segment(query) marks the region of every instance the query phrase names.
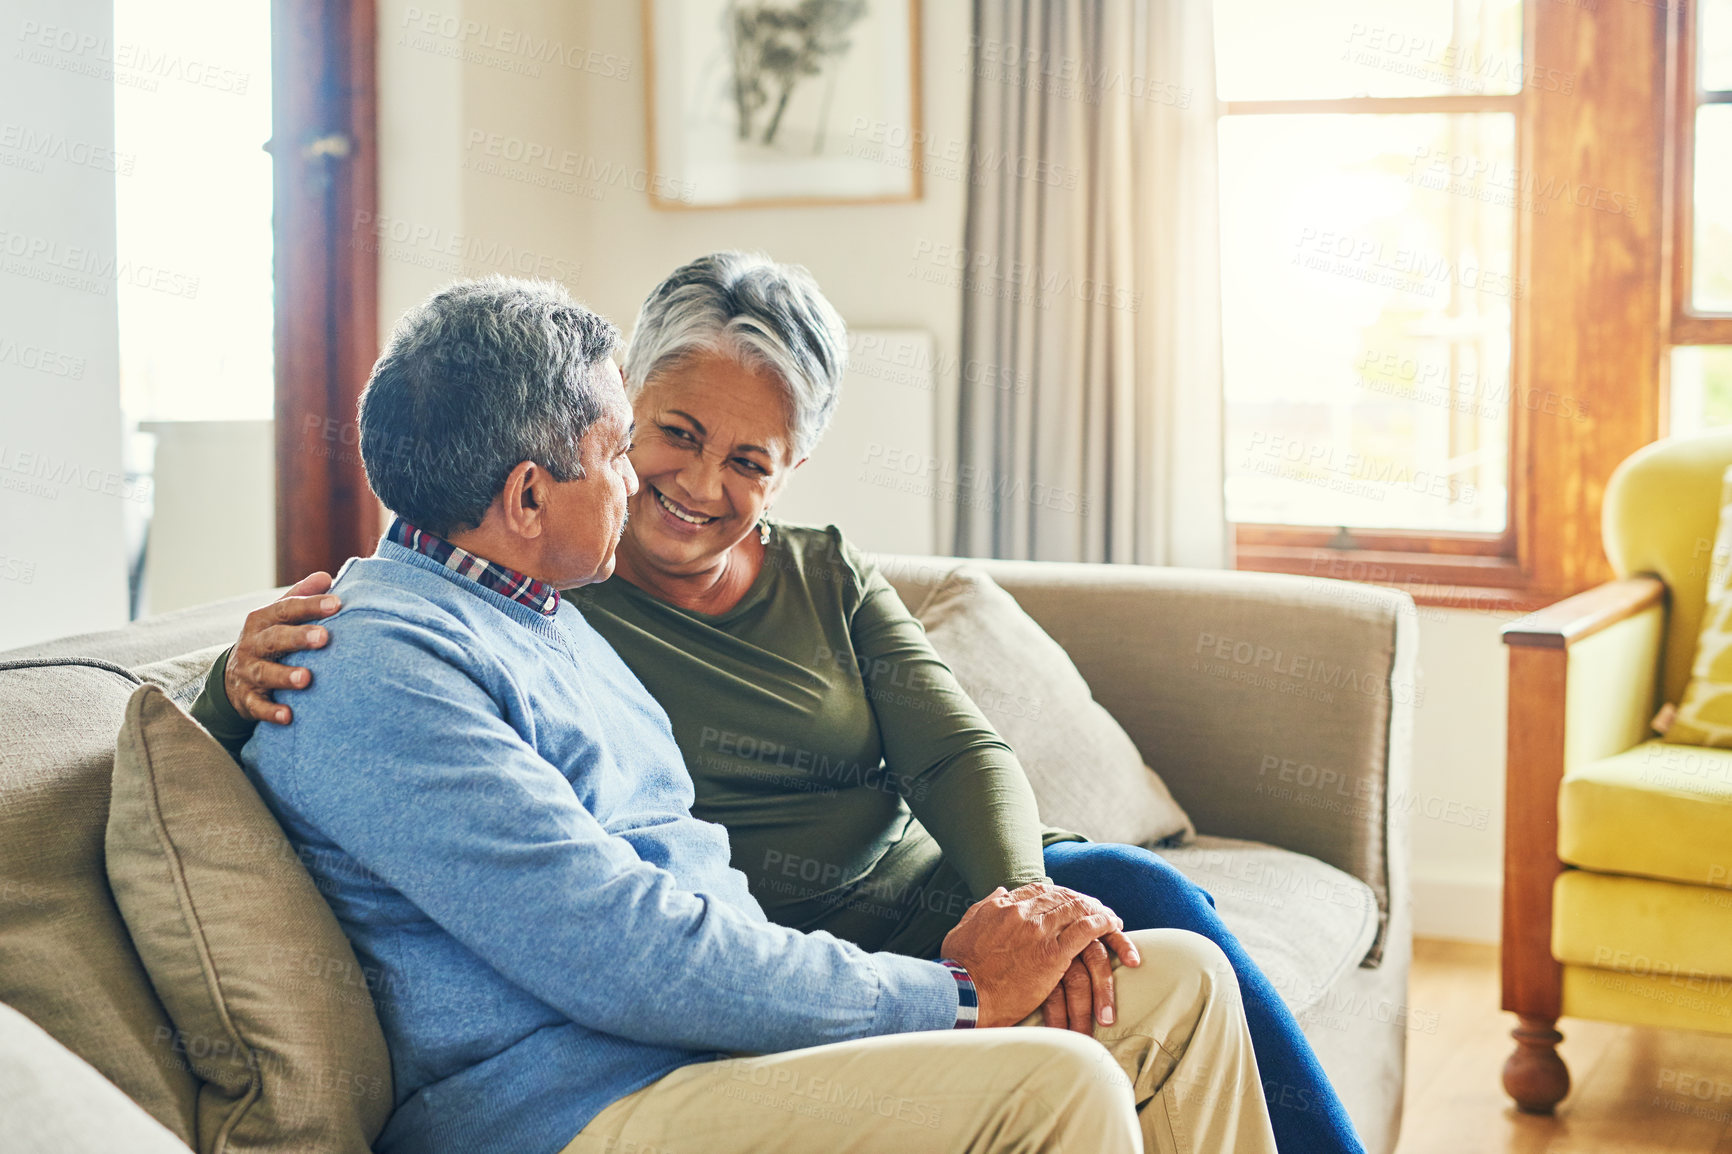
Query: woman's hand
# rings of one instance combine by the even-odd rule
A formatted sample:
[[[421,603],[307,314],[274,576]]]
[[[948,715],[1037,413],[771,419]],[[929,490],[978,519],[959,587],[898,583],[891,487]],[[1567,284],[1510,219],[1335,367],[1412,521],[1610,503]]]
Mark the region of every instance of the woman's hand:
[[[320,571],[303,578],[276,601],[249,614],[226,666],[223,688],[230,703],[243,718],[288,725],[293,710],[272,700],[268,692],[277,689],[305,689],[311,682],[310,670],[276,663],[273,659],[292,652],[323,647],[330,639],[326,627],[306,624],[332,615],[340,609],[340,599],[327,593],[334,581],[330,574]]]

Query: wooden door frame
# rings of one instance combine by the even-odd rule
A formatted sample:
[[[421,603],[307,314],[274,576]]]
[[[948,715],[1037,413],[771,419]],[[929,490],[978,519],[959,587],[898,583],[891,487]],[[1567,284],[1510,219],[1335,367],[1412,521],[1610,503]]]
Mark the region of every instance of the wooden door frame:
[[[379,507],[366,482],[359,451],[357,401],[378,350],[378,266],[370,230],[358,226],[377,219],[376,14],[374,0],[272,0],[272,118],[275,335],[276,572],[285,584],[319,568],[332,571],[350,556],[371,554],[379,532]]]

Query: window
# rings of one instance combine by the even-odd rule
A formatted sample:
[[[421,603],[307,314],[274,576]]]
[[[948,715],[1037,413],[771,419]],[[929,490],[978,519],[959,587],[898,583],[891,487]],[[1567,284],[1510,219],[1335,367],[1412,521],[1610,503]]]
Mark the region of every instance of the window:
[[[1565,188],[1536,188],[1517,161],[1516,102],[1525,82],[1520,0],[1431,0],[1395,6],[1346,0],[1301,6],[1260,0],[1218,0],[1216,7],[1220,129],[1228,517],[1273,539],[1278,525],[1326,528],[1344,545],[1384,530],[1475,535],[1487,552],[1504,546],[1508,530],[1512,307],[1524,288],[1514,269],[1518,212],[1547,210]]]
[[[1681,0],[1409,0],[1399,5],[1357,0],[1290,5],[1264,0],[1217,0],[1228,497],[1240,568],[1366,579],[1405,587],[1425,604],[1534,609],[1607,578],[1598,511],[1606,480],[1620,461],[1658,435],[1666,344],[1666,113]],[[1696,343],[1732,345],[1732,331]],[[1704,380],[1719,367],[1704,357]]]
[[[262,146],[271,136],[271,40],[269,7],[206,0],[168,5],[120,0],[114,6],[114,175],[117,224],[116,295],[119,326],[120,389],[128,467],[126,517],[130,606],[133,617],[180,608],[268,585],[272,577],[270,427],[273,405],[272,166]],[[216,557],[195,548],[199,527],[224,522],[229,547]]]
[[[1673,300],[1669,357],[1669,427],[1674,434],[1686,434],[1732,424],[1732,202],[1724,192],[1732,183],[1732,0],[1704,0],[1680,13],[1678,85],[1674,107]]]

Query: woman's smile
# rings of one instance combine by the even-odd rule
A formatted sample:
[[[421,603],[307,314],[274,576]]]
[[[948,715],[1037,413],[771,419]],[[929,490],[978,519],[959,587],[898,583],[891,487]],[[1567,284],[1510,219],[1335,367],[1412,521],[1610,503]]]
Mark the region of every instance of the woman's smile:
[[[706,527],[721,518],[715,516],[708,516],[698,513],[671,499],[657,487],[650,485],[648,488],[658,506],[676,526],[688,529],[697,529]]]

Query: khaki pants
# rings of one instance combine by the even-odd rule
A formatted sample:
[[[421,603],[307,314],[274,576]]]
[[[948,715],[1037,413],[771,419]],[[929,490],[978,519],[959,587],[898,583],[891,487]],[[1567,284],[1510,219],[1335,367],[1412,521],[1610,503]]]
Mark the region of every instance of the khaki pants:
[[[938,1031],[905,1034],[686,1066],[607,1107],[561,1154],[816,1154],[879,1151],[901,1154],[1041,1151],[1066,1154],[1148,1151],[1214,1154],[1273,1152],[1275,1148],[1234,974],[1216,945],[1186,930],[1147,930],[1130,933],[1143,959],[1136,969],[1116,967],[1116,1025],[1096,1028],[1095,1038],[1044,1028]],[[1021,1026],[1039,1026],[1038,1011]]]

